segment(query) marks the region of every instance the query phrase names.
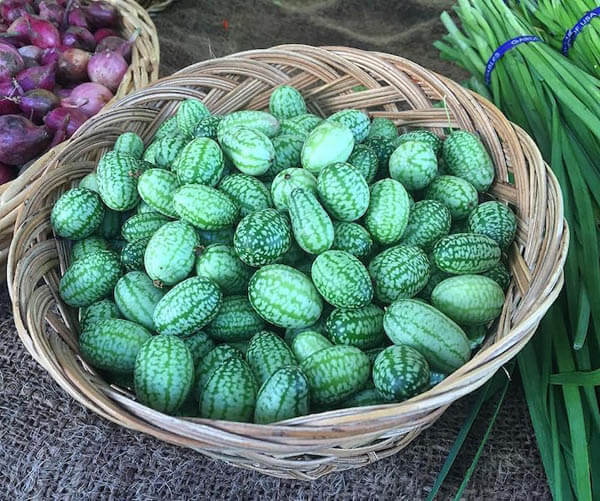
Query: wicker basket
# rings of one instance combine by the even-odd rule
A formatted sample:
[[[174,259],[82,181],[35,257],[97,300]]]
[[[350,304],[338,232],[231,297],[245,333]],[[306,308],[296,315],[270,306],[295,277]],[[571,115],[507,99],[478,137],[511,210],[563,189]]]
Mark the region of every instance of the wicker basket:
[[[19,335],[32,355],[72,397],[102,416],[121,425],[238,465],[281,477],[313,479],[333,471],[364,466],[401,450],[437,419],[452,402],[482,385],[526,344],[563,284],[562,268],[568,246],[568,232],[563,218],[562,201],[557,182],[528,135],[507,121],[493,105],[457,85],[403,58],[346,48],[320,48],[292,45],[248,52],[200,63],[120,100],[119,105],[86,123],[85,129],[49,162],[47,175],[37,182],[19,213],[9,255],[8,278]],[[54,201],[95,167],[92,157],[111,147],[120,132],[131,129],[149,141],[160,121],[173,114],[182,98],[201,98],[215,114],[243,108],[265,108],[271,89],[283,83],[292,84],[302,91],[312,112],[324,114],[348,107],[364,109],[374,116],[390,116],[401,126],[427,127],[441,134],[448,121],[445,111],[432,105],[445,97],[453,126],[479,132],[494,160],[498,174],[492,192],[499,199],[509,202],[518,213],[518,234],[510,256],[513,279],[501,317],[496,322],[484,347],[466,364],[428,392],[399,404],[347,409],[306,416],[270,426],[165,416],[138,403],[130,393],[108,384],[78,357],[77,313],[59,300],[56,286],[69,260],[65,242],[54,238],[48,217]],[[352,89],[361,84],[368,90]]]
[[[128,38],[137,29],[141,30],[132,49],[132,62],[113,98],[104,109],[110,106],[117,100],[133,91],[144,87],[158,78],[159,62],[160,56],[158,35],[154,24],[145,10],[132,0],[107,0],[118,8],[122,15],[124,36]],[[38,159],[16,179],[0,186],[0,281],[4,280],[7,255],[13,231],[18,206],[29,196],[32,183],[43,174],[46,167],[55,156],[66,146],[65,141]]]
[[[178,0],[140,0],[138,3],[147,10],[149,14],[153,16],[163,11],[173,3]]]

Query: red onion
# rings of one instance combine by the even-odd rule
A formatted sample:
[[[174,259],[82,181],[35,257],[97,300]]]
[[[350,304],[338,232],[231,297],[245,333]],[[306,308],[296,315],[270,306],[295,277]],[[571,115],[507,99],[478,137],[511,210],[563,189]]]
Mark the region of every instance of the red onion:
[[[62,53],[61,49],[53,48],[48,49],[44,49],[40,57],[40,65],[46,65],[50,64],[57,63]]]
[[[93,1],[86,7],[86,16],[92,26],[97,28],[108,27],[113,27],[118,25],[120,19],[118,11],[114,6],[102,0]]]
[[[5,81],[0,83],[0,115],[13,114],[20,112],[17,102],[17,98],[22,94],[22,89],[16,86],[14,81]]]
[[[54,63],[47,65],[34,67],[23,70],[17,74],[16,79],[23,89],[25,91],[26,91],[38,88],[49,90],[53,89],[55,85],[55,78],[56,66]]]
[[[4,184],[16,178],[17,174],[16,170],[13,166],[9,166],[4,164],[0,164],[0,185]]]
[[[77,26],[71,26],[63,33],[62,40],[63,47],[65,48],[71,47],[81,49],[88,51],[93,51],[97,45],[94,36],[90,31],[85,28]]]
[[[25,14],[31,14],[34,12],[32,7],[27,0],[3,0],[0,4],[0,14],[4,20],[5,20],[9,23],[11,23],[17,19]]]
[[[11,45],[0,43],[0,81],[7,80],[24,68],[24,62],[20,53]]]
[[[66,126],[66,136],[71,137],[78,128],[87,120],[87,116],[81,111],[75,108],[58,107],[49,112],[44,119],[46,126],[53,131],[57,131]]]
[[[66,87],[57,87],[59,86],[55,87],[54,92],[60,99],[67,98],[69,97],[72,91],[72,88]]]
[[[94,34],[94,36],[96,43],[100,43],[103,39],[109,36],[116,36],[120,35],[115,30],[108,28],[99,28]]]
[[[87,69],[89,77],[92,82],[100,83],[114,92],[118,87],[123,77],[127,71],[128,65],[122,55],[117,52],[109,51],[95,54],[90,58]]]
[[[21,47],[17,50],[23,57],[27,57],[39,61],[42,54],[43,50],[38,47],[34,45],[29,45]]]
[[[95,52],[98,53],[106,51],[106,50],[118,52],[130,63],[131,58],[131,53],[132,47],[139,33],[139,29],[136,29],[129,39],[126,40],[119,36],[109,36],[102,40],[97,46]]]
[[[19,115],[5,115],[0,117],[0,162],[5,164],[18,166],[23,164],[34,158],[45,150],[50,141],[50,134],[44,126],[35,126],[31,121],[24,117]]]
[[[38,61],[32,58],[26,57],[24,55],[23,59],[24,63],[24,69],[35,67],[40,65],[39,64]]]
[[[58,29],[51,22],[36,16],[26,15],[30,27],[29,38],[32,44],[44,49],[48,48],[59,47],[61,43],[61,38]]]
[[[46,0],[42,0],[39,5],[39,17],[43,19],[52,22],[55,26],[60,26],[63,21],[64,17],[64,8],[59,5],[53,1]]]
[[[85,13],[83,9],[77,2],[73,2],[70,0],[65,10],[65,14],[66,20],[64,24],[70,26],[78,26],[88,28],[88,24]]]
[[[30,24],[29,26],[27,15],[23,15],[12,22],[3,38],[7,39],[10,36],[13,40],[21,42],[23,44],[31,44],[30,37]],[[8,43],[14,43],[10,41]]]
[[[25,93],[25,94],[18,99],[19,103],[19,107],[25,116],[36,123],[41,124],[44,116],[53,109],[59,106],[60,102],[59,98],[50,91],[42,89],[35,89]]]
[[[102,84],[90,82],[86,82],[75,87],[68,98],[61,101],[62,106],[66,107],[77,108],[83,112],[88,117],[95,115],[113,96],[112,92]]]
[[[81,82],[87,80],[87,69],[91,54],[83,50],[76,48],[70,48],[65,50],[59,59],[57,77],[64,82]]]

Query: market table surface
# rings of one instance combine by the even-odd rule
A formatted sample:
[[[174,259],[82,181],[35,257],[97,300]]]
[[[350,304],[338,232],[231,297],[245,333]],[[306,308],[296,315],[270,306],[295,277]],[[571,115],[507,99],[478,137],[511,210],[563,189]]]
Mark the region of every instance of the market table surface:
[[[311,483],[273,478],[225,464],[120,427],[98,417],[71,399],[32,359],[20,343],[14,327],[7,290],[4,285],[0,290],[0,479],[0,499],[196,499],[209,498],[242,499],[286,498],[294,499],[329,498],[425,499],[470,409],[471,396],[451,406],[443,417],[401,453],[360,469],[330,475]],[[356,0],[266,0],[217,2],[193,0],[181,0],[155,19],[161,42],[161,75],[167,75],[194,62],[243,50],[293,42],[317,45],[344,45],[399,54],[460,81],[464,75],[452,65],[441,61],[431,43],[443,34],[438,18],[441,11],[451,6],[451,0],[376,0],[367,3]],[[546,499],[550,496],[518,376],[513,382],[473,477],[463,496],[469,499]],[[469,466],[493,409],[488,403],[442,489],[440,499],[453,496]]]

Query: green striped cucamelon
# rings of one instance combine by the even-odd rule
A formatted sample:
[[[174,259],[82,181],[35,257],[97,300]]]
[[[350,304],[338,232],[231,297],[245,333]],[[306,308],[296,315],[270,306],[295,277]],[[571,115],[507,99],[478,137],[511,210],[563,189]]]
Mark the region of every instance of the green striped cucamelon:
[[[442,151],[446,169],[451,174],[462,178],[470,182],[479,192],[483,192],[487,190],[493,182],[495,173],[492,161],[488,153],[480,139],[472,133],[462,130],[458,130],[452,132],[445,140],[443,144]]]
[[[438,173],[438,166],[437,157],[434,149],[427,144],[422,142],[412,141],[406,141],[399,145],[392,154],[389,160],[389,167],[390,177],[402,183],[407,190],[411,191],[420,190],[428,186]]]
[[[378,158],[374,150],[370,147],[364,144],[356,144],[347,162],[360,173],[368,184],[370,184],[374,181],[378,168]]]
[[[157,304],[166,292],[155,286],[152,280],[144,272],[138,271],[132,271],[120,278],[115,287],[114,294],[115,302],[124,318],[137,323],[152,331],[155,330],[153,319],[153,313]]]
[[[492,239],[486,236],[472,233],[455,233],[442,238],[435,245],[432,252],[433,259],[436,265],[440,270],[456,274],[468,274],[484,272],[490,269],[500,260],[501,254],[501,250],[497,243]]]
[[[418,293],[418,297],[422,298],[429,302],[431,297],[431,294],[436,286],[442,281],[451,276],[451,274],[440,270],[435,265],[432,260],[431,255],[428,259],[430,263],[430,274],[429,279],[427,283],[423,289]]]
[[[512,242],[515,236],[517,227],[515,215],[510,208],[506,205],[496,201],[489,201],[481,204],[472,211],[468,218],[468,228],[470,232],[485,235],[491,238],[497,242],[501,249],[507,248]]]
[[[217,143],[213,140],[209,138],[196,138],[185,145],[178,154],[173,163],[172,169],[181,184],[196,183],[215,187],[221,178],[224,170],[224,163],[223,152]]]
[[[311,131],[324,121],[322,118],[310,113],[305,113],[286,119],[282,120],[280,132],[282,134],[288,134],[297,135],[306,138]]]
[[[383,321],[384,311],[374,304],[370,304],[365,307],[353,310],[349,310],[335,309],[330,315],[326,324],[326,328],[329,339],[335,344],[341,344],[354,346],[362,350],[373,348],[380,346],[384,343],[385,335],[383,328]]]
[[[53,208],[51,214],[51,223],[54,230],[58,236],[75,240],[79,240],[87,237],[93,234],[101,223],[104,217],[105,210],[98,194],[85,188],[74,188],[67,191],[58,199]]]
[[[318,175],[323,168],[332,163],[339,162],[345,162],[350,155],[354,147],[354,136],[348,127],[331,121],[324,121],[313,129],[308,136],[303,146],[301,154],[301,160],[302,166],[308,170],[314,175]]]
[[[157,331],[161,334],[181,336],[187,336],[199,330],[210,322],[217,314],[222,303],[222,294],[217,285],[209,279],[202,277],[192,277],[178,284],[163,296],[154,309],[153,319]]]
[[[206,230],[196,229],[200,244],[201,245],[206,247],[212,244],[218,244],[233,245],[233,239],[235,231],[235,227],[230,227],[217,230]]]
[[[355,393],[340,403],[339,408],[348,408],[369,406],[380,405],[388,403],[381,395],[376,388],[366,388]]]
[[[179,132],[176,118],[177,117],[173,116],[163,121],[157,129],[154,136],[154,140],[159,139],[166,136],[170,136]]]
[[[96,368],[108,370],[114,373],[128,373],[133,372],[137,355],[144,343],[151,338],[151,333],[145,328],[133,322],[114,318],[100,321],[83,331],[79,339],[80,350],[83,358]]]
[[[215,348],[215,344],[211,338],[203,331],[199,331],[189,337],[182,338],[189,350],[192,356],[194,367],[197,367],[201,360],[203,360],[206,355]]]
[[[207,353],[199,362],[196,366],[194,387],[193,394],[199,400],[202,390],[216,368],[223,364],[227,360],[233,357],[243,359],[243,354],[238,350],[228,344],[222,344],[217,346]]]
[[[264,134],[257,130],[241,127],[227,129],[221,140],[221,146],[233,163],[242,173],[250,175],[258,176],[266,173],[273,163],[275,156],[275,151],[271,140]]]
[[[423,391],[428,386],[430,378],[430,370],[427,361],[419,351],[407,345],[395,345],[387,348],[378,355],[373,366],[373,380],[376,388],[387,401],[397,401],[409,398]]]
[[[182,149],[184,148],[188,141],[188,136],[178,131],[176,134],[164,137],[152,143],[146,151],[144,159],[152,164],[157,168],[170,170],[175,160]]]
[[[286,265],[272,264],[259,269],[250,280],[248,291],[249,300],[255,310],[268,322],[284,328],[307,327],[314,323],[321,315],[323,307],[322,300],[310,279],[299,271]]]
[[[192,226],[184,221],[174,221],[164,225],[155,232],[146,247],[144,258],[145,269],[150,278],[165,285],[174,285],[187,277],[193,268],[195,260],[195,254],[198,244],[198,238]]]
[[[425,192],[425,198],[436,200],[444,204],[450,211],[453,221],[466,218],[477,205],[478,201],[478,197],[477,190],[467,181],[459,177],[447,175],[442,175],[433,180]]]
[[[334,237],[332,249],[345,251],[359,258],[365,258],[370,254],[373,247],[373,241],[367,230],[363,227],[356,223],[340,222],[334,223]]]
[[[313,194],[308,190],[304,188],[294,188],[290,193],[288,200],[288,207],[293,233],[297,243],[302,249],[310,254],[319,254],[330,248],[333,243],[334,237],[334,228],[330,217]]]
[[[386,177],[388,172],[389,164],[389,159],[396,148],[393,139],[381,136],[368,137],[363,143],[361,143],[371,148],[375,153],[378,159],[378,175]]]
[[[80,181],[78,187],[87,189],[94,192],[98,193],[97,175],[96,172],[91,172],[83,177]]]
[[[394,344],[401,344],[411,346],[424,356],[433,370],[449,374],[467,362],[470,356],[470,349],[469,342],[464,332],[454,321],[432,306],[422,301],[413,299],[400,299],[387,308],[384,315],[384,329],[387,335]]]
[[[430,276],[430,265],[426,255],[420,248],[413,246],[399,245],[387,249],[379,254],[370,262],[368,270],[374,283],[375,295],[378,300],[384,303],[389,304],[397,299],[413,297],[427,284]]]
[[[267,424],[309,414],[309,390],[308,381],[299,367],[287,367],[278,368],[262,385],[257,396],[254,417],[254,422],[258,424]]]
[[[376,241],[382,244],[389,245],[398,242],[402,236],[408,223],[410,208],[408,193],[401,183],[392,179],[384,179],[377,182],[371,186],[371,190],[370,203],[364,219],[364,223],[366,228]]]
[[[155,209],[148,204],[142,199],[139,203],[136,210],[136,214],[154,213],[158,213]]]
[[[311,404],[318,406],[336,404],[364,387],[369,378],[370,368],[368,357],[357,348],[350,346],[338,345],[315,352],[301,363],[301,368],[307,379],[309,385]]]
[[[121,236],[128,242],[134,242],[143,239],[148,239],[160,228],[170,220],[159,213],[151,212],[152,213],[137,214],[132,216],[126,220],[121,228]]]
[[[361,111],[352,109],[347,109],[335,113],[326,120],[336,122],[349,128],[353,135],[355,143],[360,143],[365,139],[366,139],[369,133],[371,125],[369,118],[366,114]]]
[[[501,287],[492,279],[478,275],[463,275],[447,278],[436,286],[431,295],[432,304],[441,311],[458,323],[465,325],[478,325],[485,324],[497,317],[500,313],[504,304],[504,294]]]
[[[224,115],[219,124],[217,130],[217,135],[219,143],[223,144],[223,138],[236,128],[244,128],[256,131],[270,138],[274,137],[280,132],[280,125],[278,120],[271,114],[263,111],[249,110],[242,110]]]
[[[288,251],[275,261],[276,263],[288,265],[294,267],[306,262],[309,258],[306,252],[302,249],[299,246],[294,239],[292,239]]]
[[[510,273],[507,268],[505,264],[501,261],[485,272],[481,273],[482,276],[485,276],[495,281],[501,287],[503,291],[506,291],[510,283],[511,277]]]
[[[206,277],[214,281],[225,295],[241,294],[246,292],[249,280],[252,273],[251,268],[241,261],[232,247],[224,244],[213,244],[201,251],[196,260],[195,269],[197,275]]]
[[[312,264],[311,274],[314,285],[327,302],[338,308],[349,309],[361,308],[370,303],[373,297],[373,288],[369,274],[363,264],[354,256],[344,251],[330,250],[319,255]]]
[[[337,220],[348,222],[354,221],[363,216],[369,206],[370,194],[368,184],[361,175],[347,163],[334,163],[323,168],[318,177],[317,187],[320,199],[330,214]]]
[[[295,168],[300,167],[301,159],[300,161],[301,152],[304,142],[304,137],[299,135],[291,134],[281,134],[271,139],[275,152],[275,156],[271,167],[265,172],[265,176],[272,178],[284,170],[290,168]]]
[[[204,330],[209,335],[215,340],[224,342],[235,341],[243,341],[251,339],[253,335],[265,328],[264,320],[254,311],[248,300],[247,296],[237,295],[239,296],[228,296],[223,298],[222,304],[216,316],[206,326]]]
[[[139,201],[139,197],[137,187],[138,179],[143,170],[142,162],[130,155],[122,153],[108,152],[100,160],[97,167],[97,180],[99,193],[102,200],[108,207],[116,211],[125,211],[134,208]]]
[[[115,239],[119,235],[122,222],[122,217],[128,213],[126,212],[118,212],[109,208],[105,208],[104,217],[102,221],[94,234],[109,240]]]
[[[175,116],[178,129],[187,136],[191,136],[200,121],[210,115],[210,112],[204,103],[196,99],[186,99],[180,104]]]
[[[120,255],[120,261],[125,271],[144,271],[144,257],[146,248],[151,238],[147,238],[132,242],[127,243],[121,250]]]
[[[272,199],[275,206],[278,210],[283,210],[288,209],[289,196],[294,188],[303,188],[309,191],[316,196],[317,192],[317,180],[308,170],[301,168],[289,168],[280,172],[274,179],[271,186]]]
[[[249,266],[260,266],[272,263],[286,252],[291,244],[291,234],[289,224],[286,218],[276,210],[272,208],[267,208],[250,214],[243,218],[238,225],[234,235],[234,249],[241,260]]]
[[[398,131],[393,121],[387,118],[383,117],[377,117],[372,120],[369,133],[368,138],[382,137],[390,140],[395,139],[398,135]]]
[[[240,208],[240,213],[242,217],[256,211],[272,207],[271,195],[269,190],[258,178],[244,174],[234,174],[224,178],[219,185],[219,190],[229,196]]]
[[[410,141],[415,141],[427,144],[432,147],[436,155],[439,155],[442,147],[443,142],[440,137],[433,133],[429,131],[423,129],[419,129],[401,135],[393,141],[396,148],[405,142]]]
[[[114,301],[110,299],[102,299],[80,310],[80,320],[79,320],[81,332],[91,327],[97,322],[113,318],[121,318],[121,315]]]
[[[136,396],[140,402],[160,412],[173,413],[183,404],[191,390],[194,377],[193,359],[189,349],[181,339],[171,336],[154,336],[143,345],[138,354],[135,363],[134,379]]]
[[[218,125],[223,117],[211,115],[203,118],[199,121],[194,129],[193,137],[198,138],[209,138],[216,141],[217,139],[217,133]]]
[[[239,216],[240,211],[239,207],[228,195],[212,187],[199,184],[186,184],[177,189],[173,195],[173,205],[176,212],[181,219],[189,223],[195,227],[205,230],[215,230],[233,226],[236,222]]]
[[[162,169],[149,169],[143,173],[139,180],[137,188],[140,196],[142,200],[156,211],[168,217],[175,218],[177,217],[173,202],[173,195],[179,186],[179,182],[176,175],[172,172]]]
[[[255,334],[251,340],[246,354],[246,358],[253,372],[259,387],[277,370],[286,366],[294,366],[298,364],[290,349],[281,338],[272,332],[268,331],[262,331]]]
[[[113,147],[113,151],[120,153],[125,153],[130,155],[140,160],[144,151],[144,144],[141,138],[136,134],[132,132],[127,132],[120,135],[117,139]]]
[[[327,339],[324,335],[314,330],[307,330],[297,334],[294,338],[291,344],[291,347],[296,359],[300,363],[318,351],[333,346],[332,342]]]
[[[98,236],[90,236],[82,240],[78,240],[73,244],[71,252],[72,261],[75,261],[86,255],[92,254],[99,251],[110,249],[109,243],[103,238]]]
[[[441,238],[449,234],[451,223],[451,217],[450,212],[444,204],[435,200],[421,200],[414,205],[411,209],[408,224],[402,238],[401,243],[407,245],[413,245],[421,248],[428,253],[435,243]]]
[[[280,120],[300,115],[306,113],[306,104],[300,92],[293,87],[286,85],[275,88],[271,94],[269,102],[269,110],[271,114]]]
[[[122,271],[118,256],[113,251],[98,251],[98,252],[84,256],[71,264],[59,282],[59,293],[62,299],[69,305],[75,307],[84,307],[89,306],[95,302],[106,297],[110,294],[121,275]]]
[[[200,416],[204,418],[244,422],[249,422],[253,420],[257,390],[257,385],[251,370],[247,363],[242,359],[234,357],[225,361],[214,370],[202,390],[199,401]]]

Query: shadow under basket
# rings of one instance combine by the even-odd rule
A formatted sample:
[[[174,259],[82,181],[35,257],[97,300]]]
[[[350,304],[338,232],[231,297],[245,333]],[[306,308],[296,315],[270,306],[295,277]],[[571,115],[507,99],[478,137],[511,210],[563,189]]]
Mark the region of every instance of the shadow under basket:
[[[106,0],[117,8],[121,14],[123,27],[122,31],[124,38],[128,38],[139,28],[139,33],[132,48],[131,63],[112,99],[100,112],[101,113],[111,106],[115,101],[131,92],[144,87],[158,78],[160,55],[160,49],[157,31],[147,11],[134,1],[126,0]],[[34,182],[43,175],[46,169],[59,152],[67,145],[65,141],[50,150],[34,162],[14,180],[0,186],[0,281],[4,281],[7,256],[18,209],[22,202],[31,195]]]
[[[88,121],[81,132],[47,162],[45,176],[37,181],[20,208],[8,260],[8,279],[16,324],[21,340],[32,355],[71,396],[93,411],[118,424],[225,461],[275,476],[311,480],[334,471],[362,467],[404,449],[425,428],[432,425],[450,404],[484,384],[502,366],[522,350],[561,289],[568,238],[559,186],[530,137],[510,122],[492,104],[455,83],[403,58],[342,47],[319,48],[300,45],[285,45],[266,50],[250,51],[200,63],[121,99],[117,105]],[[512,278],[502,313],[490,330],[486,342],[471,360],[430,390],[402,403],[339,410],[309,415],[270,425],[261,425],[168,416],[139,404],[132,394],[108,383],[79,357],[77,312],[59,300],[58,283],[69,262],[67,243],[54,237],[49,217],[54,201],[95,167],[97,157],[111,148],[120,133],[134,130],[148,144],[160,122],[174,114],[180,102],[187,98],[201,98],[213,113],[221,114],[244,108],[266,109],[271,91],[281,84],[293,85],[304,95],[310,111],[324,116],[345,108],[361,109],[373,116],[390,117],[401,128],[427,128],[442,136],[447,125],[478,133],[491,155],[496,169],[496,179],[490,195],[511,205],[518,217],[518,232],[509,257]],[[449,113],[437,106],[445,99]]]

